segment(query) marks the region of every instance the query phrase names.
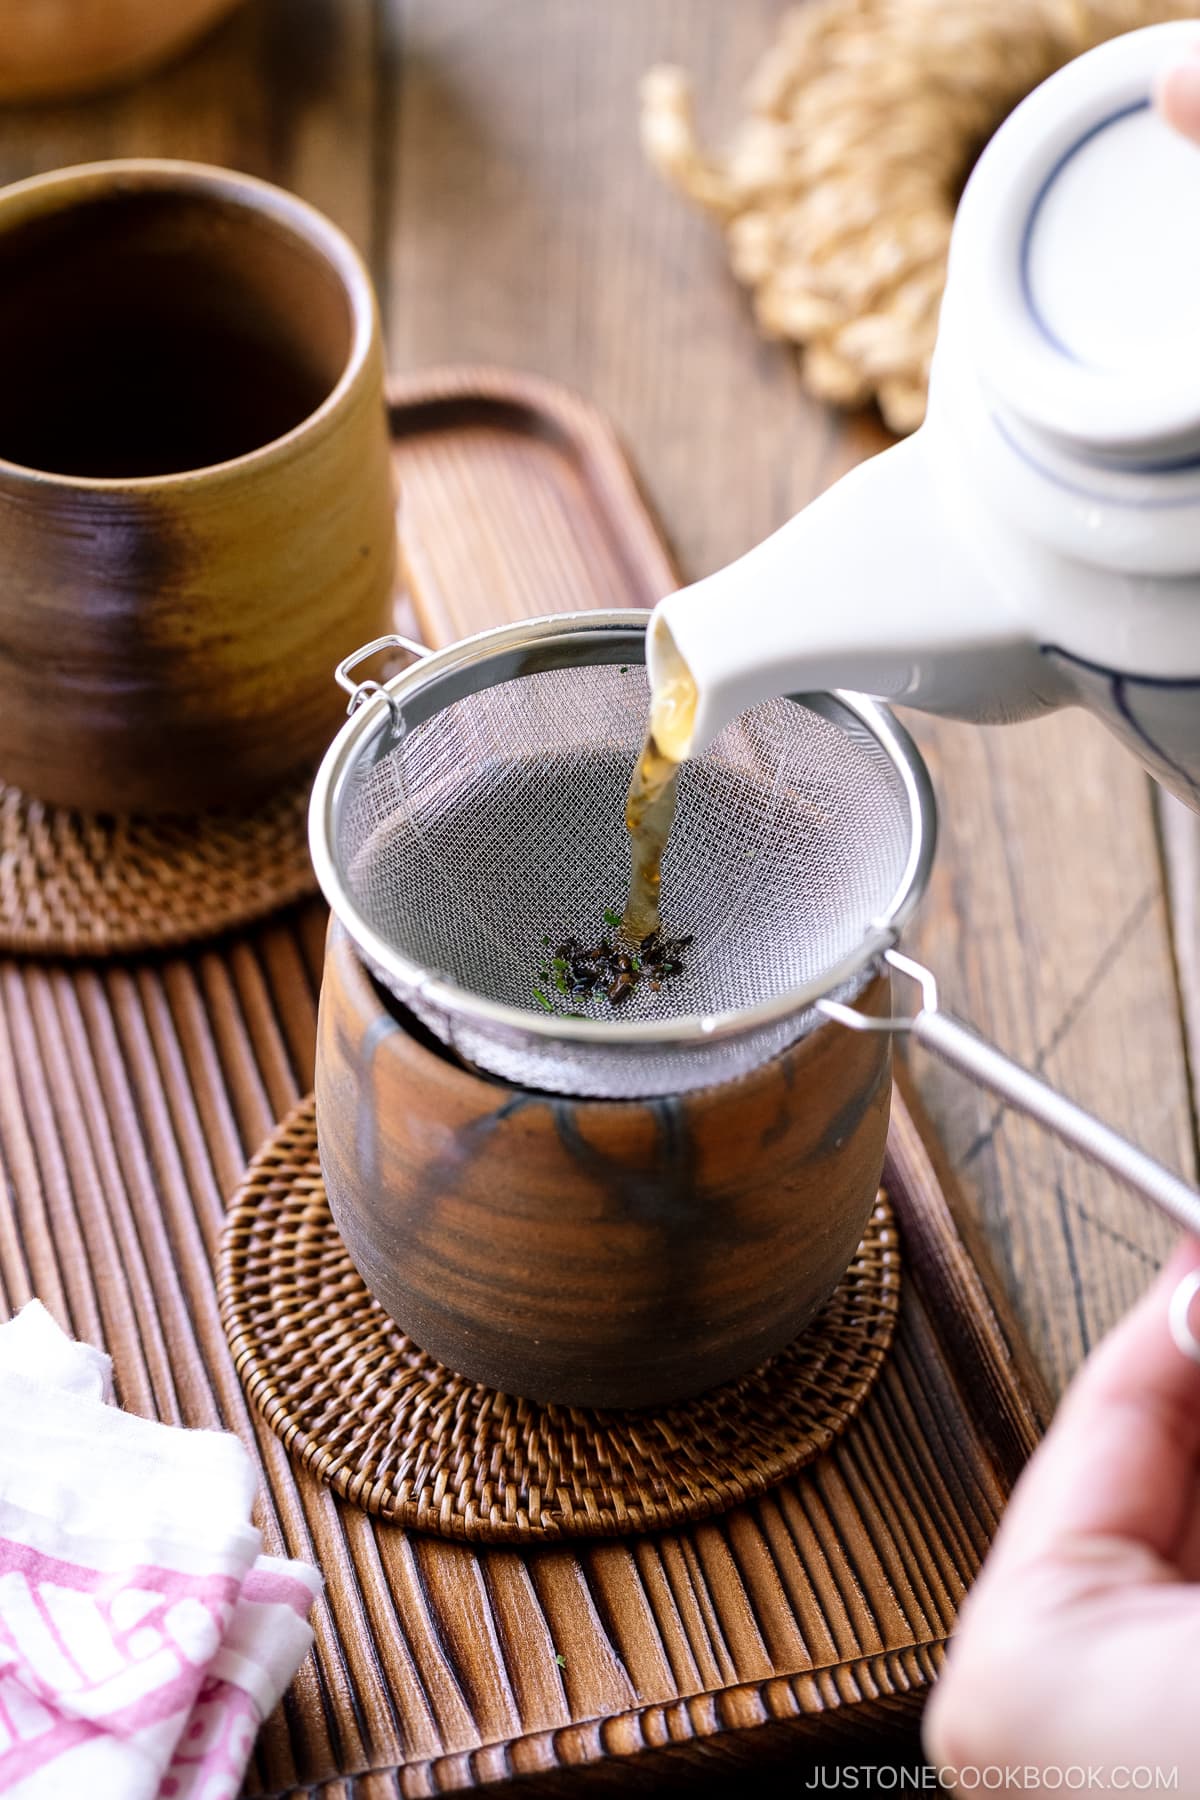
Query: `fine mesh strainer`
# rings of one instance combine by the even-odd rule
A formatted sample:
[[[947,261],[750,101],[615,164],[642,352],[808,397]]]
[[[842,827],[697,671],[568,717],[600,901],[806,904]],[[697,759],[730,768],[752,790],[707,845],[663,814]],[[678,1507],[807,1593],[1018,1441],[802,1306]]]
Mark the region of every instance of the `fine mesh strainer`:
[[[610,1099],[673,1093],[730,1079],[767,1059],[821,1021],[811,1002],[835,989],[850,998],[921,894],[931,854],[933,810],[926,774],[906,737],[880,708],[855,696],[773,701],[744,716],[680,774],[678,808],[663,866],[665,929],[694,936],[685,974],[655,994],[642,982],[618,1013],[604,1000],[585,1008],[540,980],[552,946],[571,934],[588,943],[606,935],[604,913],[623,910],[630,868],[623,804],[649,711],[642,612],[522,621],[425,657],[381,689],[369,683],[321,768],[312,802],[312,850],[321,886],[375,974],[426,1026],[466,1061],[518,1085]]]
[[[850,692],[776,699],[745,714],[681,771],[677,814],[663,862],[664,930],[694,935],[684,974],[654,993],[642,982],[618,1013],[603,1001],[582,1005],[540,980],[553,946],[566,936],[604,935],[604,913],[622,910],[630,873],[623,803],[649,710],[644,613],[604,611],[510,624],[429,655],[400,638],[382,638],[342,664],[337,676],[351,694],[350,718],[324,759],[312,798],[309,842],[324,895],[377,978],[461,1059],[512,1084],[581,1096],[632,1098],[677,1093],[737,1077],[831,1018],[858,1029],[905,1030],[1109,1167],[1192,1230],[1200,1230],[1200,1194],[938,1010],[932,976],[894,949],[929,877],[936,815],[928,774],[911,740],[883,706]],[[911,1018],[876,1020],[854,1011],[853,1000],[884,959],[921,983],[923,1004]],[[354,682],[350,671],[370,654],[399,647],[418,660],[384,685]]]

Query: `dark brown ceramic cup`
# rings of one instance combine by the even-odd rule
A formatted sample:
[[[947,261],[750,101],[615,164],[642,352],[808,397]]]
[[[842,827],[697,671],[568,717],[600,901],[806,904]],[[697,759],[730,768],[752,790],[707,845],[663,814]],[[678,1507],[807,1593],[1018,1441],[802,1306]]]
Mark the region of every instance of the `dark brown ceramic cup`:
[[[474,1074],[418,1034],[369,978],[343,928],[331,927],[320,1009],[315,1098],[322,1165],[331,1208],[351,1255],[373,1294],[417,1344],[462,1374],[511,1394],[592,1407],[635,1407],[679,1400],[736,1377],[776,1352],[800,1332],[837,1285],[861,1239],[879,1185],[890,1109],[890,1037],[821,1027],[760,1069],[736,1081],[674,1097],[637,1102],[585,1101],[523,1090]],[[889,981],[881,976],[857,1003],[877,1016],[889,1010]]]
[[[331,672],[340,658],[390,625],[394,575],[394,512],[379,325],[369,277],[348,239],[327,220],[292,195],[237,173],[197,165],[140,161],[90,165],[35,178],[0,192],[0,779],[48,802],[94,811],[182,812],[252,799],[318,759],[341,710]]]

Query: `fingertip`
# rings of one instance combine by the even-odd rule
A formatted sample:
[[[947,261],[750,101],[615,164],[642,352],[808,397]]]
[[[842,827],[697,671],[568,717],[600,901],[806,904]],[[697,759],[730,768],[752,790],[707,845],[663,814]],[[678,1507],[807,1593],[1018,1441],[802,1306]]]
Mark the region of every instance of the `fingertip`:
[[[1118,1398],[1147,1398],[1152,1394],[1192,1412],[1200,1396],[1200,1364],[1183,1354],[1174,1339],[1169,1322],[1171,1300],[1182,1280],[1200,1269],[1200,1240],[1186,1235],[1177,1244],[1140,1300],[1089,1356],[1064,1398],[1064,1408],[1073,1411]],[[1200,1439],[1200,1410],[1195,1412],[1196,1434]]]
[[[1170,126],[1195,141],[1200,142],[1200,41],[1186,57],[1159,72],[1154,84],[1154,102],[1160,114]]]
[[[948,1660],[934,1685],[921,1719],[921,1741],[926,1759],[937,1770],[962,1766],[974,1760],[970,1726],[971,1715],[975,1712],[972,1693],[963,1693],[957,1670],[957,1653],[962,1642],[960,1637],[951,1647]]]
[[[1165,1290],[1172,1287],[1185,1276],[1200,1269],[1200,1239],[1186,1235],[1178,1241],[1163,1265],[1155,1284]]]
[[[1170,1299],[1182,1279],[1200,1269],[1200,1241],[1182,1239],[1140,1301],[1090,1355],[1067,1390],[1050,1431],[1018,1484],[999,1535],[1007,1557],[1029,1561],[1066,1542],[1100,1538],[1144,1545],[1156,1556],[1169,1560],[1177,1545],[1200,1454],[1200,1364],[1180,1351],[1169,1326]]]

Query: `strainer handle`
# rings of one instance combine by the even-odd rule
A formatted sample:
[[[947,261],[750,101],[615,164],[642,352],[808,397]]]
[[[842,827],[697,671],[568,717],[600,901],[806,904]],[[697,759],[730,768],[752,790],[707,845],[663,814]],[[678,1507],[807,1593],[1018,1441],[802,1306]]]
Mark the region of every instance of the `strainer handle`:
[[[1050,1130],[1137,1191],[1184,1229],[1200,1238],[1200,1193],[1079,1105],[999,1051],[951,1013],[924,1010],[913,1020],[912,1036],[944,1060]]]
[[[1009,1102],[1125,1182],[1192,1235],[1200,1238],[1200,1193],[1104,1123],[996,1049],[950,1013],[922,1010],[912,1022],[912,1035],[948,1063]],[[1189,1360],[1200,1363],[1200,1341],[1191,1323],[1192,1306],[1200,1292],[1200,1271],[1194,1271],[1179,1282],[1169,1303],[1167,1323],[1175,1345]]]
[[[817,1004],[823,1013],[855,1028],[908,1033],[955,1068],[999,1096],[1118,1177],[1192,1235],[1200,1238],[1200,1192],[1064,1095],[997,1049],[962,1021],[939,1008],[936,979],[926,967],[892,949],[884,957],[891,966],[915,980],[921,988],[922,1004],[912,1015],[879,1020],[837,1002],[823,1001]]]

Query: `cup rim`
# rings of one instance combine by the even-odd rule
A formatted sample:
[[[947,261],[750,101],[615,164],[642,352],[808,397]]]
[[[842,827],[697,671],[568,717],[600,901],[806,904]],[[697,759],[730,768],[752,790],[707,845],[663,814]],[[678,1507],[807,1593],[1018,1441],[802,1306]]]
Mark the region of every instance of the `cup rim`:
[[[147,157],[99,160],[49,171],[0,188],[0,238],[7,229],[6,215],[15,207],[18,222],[31,221],[55,208],[43,208],[41,200],[63,194],[84,202],[112,194],[164,190],[223,199],[251,213],[265,215],[327,261],[342,284],[351,312],[351,343],[338,379],[317,406],[283,434],[231,458],[186,469],[146,475],[93,476],[60,472],[14,461],[0,453],[0,477],[86,493],[145,494],[241,476],[283,461],[297,444],[328,423],[360,379],[377,337],[377,310],[373,284],[364,259],[345,232],[316,207],[286,189],[239,170],[189,160]]]

